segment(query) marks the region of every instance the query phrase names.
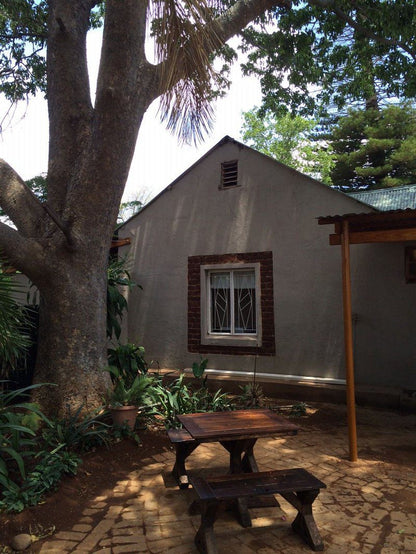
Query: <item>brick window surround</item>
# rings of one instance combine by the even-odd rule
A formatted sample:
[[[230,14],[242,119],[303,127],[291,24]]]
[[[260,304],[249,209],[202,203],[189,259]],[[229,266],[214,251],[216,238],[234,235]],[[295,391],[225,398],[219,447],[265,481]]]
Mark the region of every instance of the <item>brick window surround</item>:
[[[271,251],[263,252],[238,253],[218,255],[192,256],[188,258],[188,351],[194,353],[204,353],[238,355],[251,355],[255,354],[267,356],[275,355],[274,299],[273,290],[273,260]],[[237,264],[235,263],[254,264],[260,264],[260,300],[262,335],[262,346],[207,345],[201,343],[201,266],[218,264],[220,270],[222,264]]]

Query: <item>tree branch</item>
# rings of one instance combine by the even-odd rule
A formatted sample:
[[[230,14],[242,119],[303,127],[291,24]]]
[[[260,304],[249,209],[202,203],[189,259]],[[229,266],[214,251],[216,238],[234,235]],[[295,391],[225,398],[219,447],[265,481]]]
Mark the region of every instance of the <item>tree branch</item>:
[[[61,230],[65,237],[67,242],[67,245],[72,252],[75,248],[75,241],[68,226],[65,224],[63,222],[50,206],[46,203],[41,203],[41,205],[44,210],[49,216],[58,228]]]
[[[12,263],[15,267],[26,274],[29,278],[33,279],[35,274],[42,275],[43,269],[44,251],[40,243],[35,240],[24,237],[17,231],[4,223],[0,222],[0,250]]]
[[[248,25],[252,21],[266,12],[277,7],[282,7],[291,8],[292,4],[291,0],[239,0],[230,8],[213,21],[212,25],[214,26],[217,34],[222,41],[224,43]]]
[[[42,226],[44,215],[44,211],[40,202],[29,188],[20,177],[6,161],[0,159],[0,205],[15,224],[19,231],[24,236],[39,236]]]
[[[94,112],[91,127],[89,150],[85,149],[82,155],[85,159],[80,166],[80,174],[77,183],[69,190],[67,206],[75,216],[73,220],[77,233],[86,233],[97,213],[95,202],[100,204],[103,215],[96,225],[105,228],[107,217],[115,223],[119,203],[128,174],[139,127],[144,113],[153,100],[157,97],[157,83],[155,66],[147,61],[145,51],[147,2],[107,0],[100,65],[98,74]],[[102,194],[105,186],[107,192]]]
[[[51,123],[49,129],[48,203],[58,214],[63,212],[68,189],[71,185],[74,167],[89,141],[91,130],[92,109],[87,61],[86,37],[89,26],[90,0],[75,0],[71,2],[57,0],[50,3],[50,10],[48,16],[48,50],[47,63],[48,79],[47,84],[49,119]]]
[[[356,20],[347,13],[341,9],[340,9],[335,0],[308,0],[308,4],[324,9],[332,11],[338,18],[347,23],[351,27],[367,38],[372,39],[379,43],[392,46],[398,47],[408,54],[416,61],[416,51],[401,41],[396,39],[380,36],[373,32],[369,26],[363,26]]]
[[[45,203],[41,203],[31,190],[7,162],[0,159],[0,204],[23,236],[35,238],[41,236],[45,223],[45,212],[49,217],[62,232],[66,239],[69,247],[73,249],[73,239],[67,226],[63,223],[55,212]]]
[[[15,31],[11,33],[4,32],[0,33],[0,40],[5,42],[11,42],[14,40],[25,40],[30,39],[34,41],[45,41],[47,38],[47,33],[35,33],[23,31],[19,32],[20,31]]]

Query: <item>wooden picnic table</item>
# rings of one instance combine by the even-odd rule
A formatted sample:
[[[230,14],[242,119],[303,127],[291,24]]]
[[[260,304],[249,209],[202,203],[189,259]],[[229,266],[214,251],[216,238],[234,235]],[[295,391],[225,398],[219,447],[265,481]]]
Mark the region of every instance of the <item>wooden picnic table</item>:
[[[285,434],[294,435],[300,429],[296,425],[269,409],[251,409],[247,410],[241,410],[218,412],[199,413],[176,416],[183,426],[197,443],[218,442],[230,453],[230,473],[236,473],[258,471],[253,451],[254,446],[258,438]]]
[[[296,425],[269,409],[251,409],[231,411],[188,414],[176,416],[188,434],[189,439],[180,444],[176,444],[176,460],[173,472],[179,482],[187,482],[187,473],[185,465],[185,460],[200,443],[218,442],[230,453],[229,472],[233,474],[258,472],[258,468],[254,453],[254,447],[257,440],[262,437],[272,437],[278,435],[296,435],[299,429]],[[246,506],[241,505],[239,509],[239,518],[244,526],[249,525],[250,520]],[[272,499],[264,499],[263,505],[278,505],[274,498]]]

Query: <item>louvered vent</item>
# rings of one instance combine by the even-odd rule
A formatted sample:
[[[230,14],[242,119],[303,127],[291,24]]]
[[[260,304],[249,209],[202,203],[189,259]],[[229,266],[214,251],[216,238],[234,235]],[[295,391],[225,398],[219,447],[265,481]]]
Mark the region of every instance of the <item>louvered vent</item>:
[[[221,188],[228,188],[233,187],[238,185],[238,160],[232,160],[234,161],[229,161],[221,163]]]

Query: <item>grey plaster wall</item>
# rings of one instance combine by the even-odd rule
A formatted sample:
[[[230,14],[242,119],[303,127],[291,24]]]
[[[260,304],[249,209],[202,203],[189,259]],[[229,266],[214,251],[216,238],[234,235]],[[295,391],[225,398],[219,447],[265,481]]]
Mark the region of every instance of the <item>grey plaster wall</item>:
[[[144,288],[130,293],[128,315],[124,331],[125,337],[144,346],[154,367],[181,369],[189,366],[198,358],[187,351],[187,256],[265,251],[273,251],[276,356],[259,356],[255,362],[254,356],[208,355],[209,367],[222,370],[253,371],[255,363],[257,371],[271,374],[344,379],[343,331],[340,247],[329,246],[328,236],[333,226],[317,226],[317,216],[369,211],[368,207],[235,142],[229,142],[215,148],[122,228],[121,237],[131,237],[131,246],[122,249],[122,253],[128,253],[133,263],[132,276]],[[416,358],[414,309],[416,297],[416,285],[406,285],[404,281],[404,245],[361,245],[352,247],[353,311],[358,315],[355,327],[357,378],[358,383],[416,388],[414,370]],[[227,190],[219,190],[221,162],[238,159],[240,186]]]

